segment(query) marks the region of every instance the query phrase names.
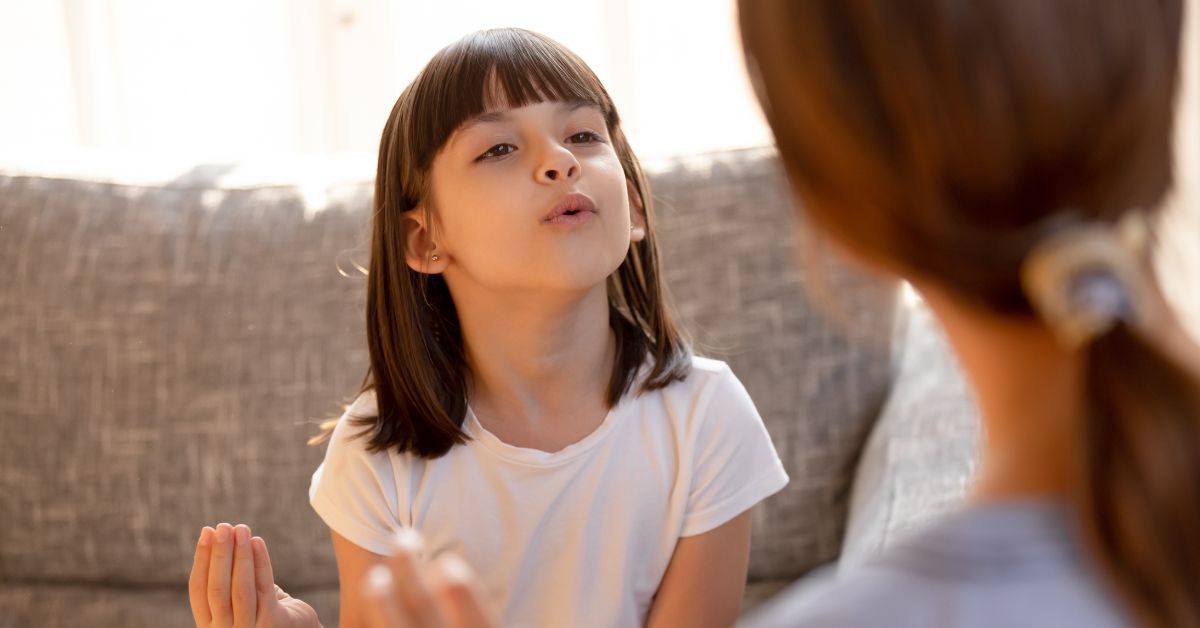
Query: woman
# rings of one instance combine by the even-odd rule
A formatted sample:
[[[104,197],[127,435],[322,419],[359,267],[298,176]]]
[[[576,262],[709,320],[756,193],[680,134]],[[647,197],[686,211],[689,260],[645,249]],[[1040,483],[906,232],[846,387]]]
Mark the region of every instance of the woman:
[[[1172,128],[1182,17],[1181,1],[1051,0],[1037,2],[936,0],[914,2],[742,0],[740,18],[749,66],[789,176],[810,220],[854,258],[911,281],[941,321],[981,404],[985,432],[980,471],[966,505],[842,579],[790,593],[753,617],[751,626],[1200,626],[1200,393],[1196,350],[1164,303],[1151,269],[1149,226],[1172,181]]]

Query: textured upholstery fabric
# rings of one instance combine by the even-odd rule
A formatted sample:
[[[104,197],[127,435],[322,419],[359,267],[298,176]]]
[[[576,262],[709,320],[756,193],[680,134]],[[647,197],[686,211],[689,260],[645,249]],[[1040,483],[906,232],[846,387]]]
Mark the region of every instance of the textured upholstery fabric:
[[[366,365],[355,304],[362,282],[341,278],[334,268],[333,255],[359,237],[363,209],[330,208],[309,219],[292,191],[280,188],[234,191],[132,187],[63,180],[12,178],[0,180],[0,262],[7,270],[0,306],[0,354],[7,356],[0,368],[0,512],[5,519],[0,547],[0,577],[13,580],[83,582],[128,585],[171,585],[184,581],[200,524],[244,520],[268,539],[285,586],[316,586],[336,583],[331,556],[326,532],[306,504],[307,479],[322,453],[303,444],[314,428],[305,422],[336,412],[339,398],[352,392]]]
[[[844,546],[839,560],[842,568],[851,567],[882,551],[924,523],[960,503],[977,462],[980,427],[979,412],[964,375],[940,327],[929,310],[920,302],[907,305],[901,312],[900,341],[897,352],[898,371],[891,392],[863,452],[856,474]]]
[[[187,601],[186,586],[131,588],[84,585],[6,584],[0,587],[0,628],[87,628],[114,627],[193,628],[194,624]],[[300,589],[292,592],[313,606],[327,628],[337,625],[337,587],[317,589]]]
[[[682,160],[653,179],[664,252],[664,265],[675,300],[701,352],[727,360],[755,401],[791,478],[791,484],[756,510],[750,578],[793,578],[838,555],[854,465],[888,387],[890,338],[898,296],[894,284],[883,284],[822,259],[808,259],[807,272],[800,270],[792,224],[792,205],[778,165],[771,154],[752,150],[735,158]]]
[[[323,450],[303,445],[318,420],[336,414],[363,378],[366,362],[361,329],[362,278],[352,267],[364,263],[371,191],[369,170],[358,182],[319,188],[298,177],[294,185],[224,187],[199,169],[173,182],[140,185],[0,172],[0,397],[0,625],[57,625],[68,608],[85,608],[88,619],[71,625],[170,626],[189,617],[183,590],[199,526],[220,521],[245,521],[268,540],[279,581],[288,590],[313,591],[326,626],[336,623],[336,573],[326,530],[307,505],[306,486]],[[833,558],[839,550],[854,463],[888,387],[889,338],[896,301],[896,289],[839,269],[818,273],[837,300],[816,304],[803,288],[817,275],[796,270],[787,190],[771,152],[743,151],[663,164],[652,173],[668,282],[702,353],[728,360],[758,404],[793,482],[756,512],[751,577],[760,592]]]

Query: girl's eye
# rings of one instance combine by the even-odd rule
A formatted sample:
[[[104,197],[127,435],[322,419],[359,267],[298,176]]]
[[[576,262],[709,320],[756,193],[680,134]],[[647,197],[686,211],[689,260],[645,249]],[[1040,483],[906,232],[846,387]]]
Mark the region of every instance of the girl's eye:
[[[567,138],[567,141],[571,143],[590,143],[603,142],[603,138],[599,134],[589,131],[582,131]]]
[[[506,143],[502,143],[493,146],[476,158],[476,161],[508,155],[517,150],[517,147],[511,144]]]

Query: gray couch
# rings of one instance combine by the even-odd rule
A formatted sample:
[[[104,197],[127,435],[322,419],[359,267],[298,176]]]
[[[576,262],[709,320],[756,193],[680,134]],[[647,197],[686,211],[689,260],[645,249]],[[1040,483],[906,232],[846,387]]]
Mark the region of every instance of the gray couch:
[[[183,169],[161,160],[88,158],[68,166],[0,166],[0,604],[0,626],[189,626],[185,584],[199,527],[221,521],[246,522],[268,540],[281,586],[316,606],[326,626],[337,625],[337,575],[326,530],[307,504],[307,486],[324,450],[304,445],[320,420],[337,414],[361,381],[366,365],[361,319],[364,283],[355,266],[365,263],[372,175],[370,162],[327,158]],[[973,405],[928,315],[894,284],[863,276],[831,260],[814,237],[793,242],[791,203],[773,152],[752,149],[669,161],[650,167],[669,287],[701,353],[728,360],[754,398],[793,481],[756,511],[747,606],[840,555],[848,565],[875,553],[921,520],[955,503],[970,470],[975,436]]]

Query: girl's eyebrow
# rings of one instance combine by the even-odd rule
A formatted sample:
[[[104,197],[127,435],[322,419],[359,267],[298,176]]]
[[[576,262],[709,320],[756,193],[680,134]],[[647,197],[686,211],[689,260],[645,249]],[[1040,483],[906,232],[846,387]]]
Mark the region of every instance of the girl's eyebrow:
[[[572,101],[565,103],[567,107],[567,113],[572,113],[581,109],[593,109],[600,115],[604,117],[605,113],[603,109],[599,104],[588,101],[581,100],[577,101]]]
[[[479,115],[463,123],[457,132],[461,133],[475,126],[482,124],[509,121],[512,117],[507,110],[494,110]]]
[[[458,133],[462,133],[475,126],[482,124],[504,122],[510,121],[512,117],[508,110],[494,110],[478,115],[463,123],[461,127],[458,129]],[[582,108],[595,108],[598,112],[603,113],[600,107],[594,103],[583,100],[564,102],[567,113],[572,113]]]

